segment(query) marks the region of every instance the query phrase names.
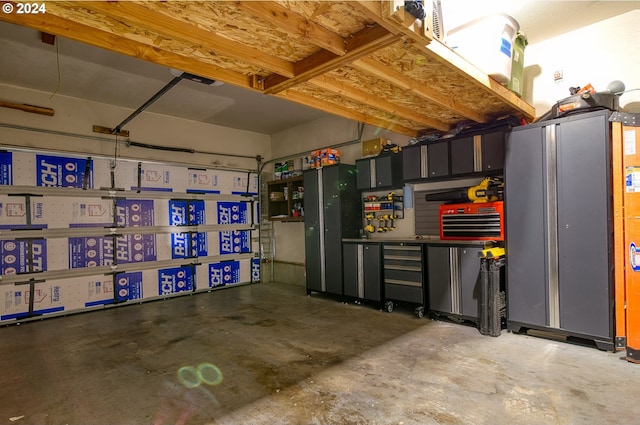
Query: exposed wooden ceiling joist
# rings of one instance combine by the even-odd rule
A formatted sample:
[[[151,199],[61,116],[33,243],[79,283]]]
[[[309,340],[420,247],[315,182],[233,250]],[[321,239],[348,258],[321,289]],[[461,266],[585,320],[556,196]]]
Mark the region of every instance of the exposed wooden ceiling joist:
[[[295,64],[295,77],[287,79],[280,75],[273,75],[269,76],[265,79],[263,88],[266,94],[274,94],[292,87],[300,83],[333,70],[369,54],[393,43],[398,39],[398,36],[391,34],[379,25],[366,28],[352,36],[346,43],[346,52],[343,56],[336,55],[326,50],[320,50],[314,54]]]
[[[385,111],[389,111],[401,117],[420,123],[426,127],[431,127],[441,131],[446,131],[450,130],[451,126],[442,122],[423,115],[416,111],[390,102],[380,97],[354,87],[346,85],[326,75],[323,75],[310,80],[310,83],[329,91],[335,93],[380,109]]]
[[[235,42],[220,36],[211,31],[203,29],[162,13],[155,12],[133,2],[126,1],[106,2],[95,1],[87,2],[75,2],[60,3],[68,8],[77,7],[100,13],[141,29],[169,38],[184,41],[192,45],[201,47],[209,51],[242,60],[251,59],[253,63],[269,71],[289,77],[294,77],[294,67],[292,63],[264,53],[245,44]],[[60,9],[54,8],[51,13],[60,13]]]
[[[462,119],[485,122],[506,114],[529,118],[536,116],[534,109],[507,89],[481,72],[438,40],[433,40],[429,22],[420,22],[404,12],[402,0],[347,2],[312,0],[305,2],[155,2],[123,1],[47,2],[47,13],[43,15],[1,14],[0,19],[205,77],[284,98],[344,117],[413,136],[420,133],[449,129]]]
[[[122,54],[202,76],[246,88],[251,88],[248,77],[240,73],[202,62],[194,58],[163,50],[157,47],[147,45],[107,32],[98,30],[94,28],[58,17],[52,14],[48,15],[28,14],[21,15],[13,14],[3,14],[2,20],[55,34],[59,36]]]
[[[444,108],[451,109],[466,118],[477,122],[485,122],[488,120],[487,116],[462,105],[454,99],[428,87],[424,84],[419,83],[414,80],[395,70],[385,66],[379,62],[369,58],[363,58],[351,63],[352,67],[371,74],[375,76],[405,89],[425,99],[436,103]]]
[[[339,115],[349,119],[396,132],[400,134],[405,134],[414,137],[418,135],[418,132],[401,125],[393,123],[382,119],[378,119],[374,117],[342,106],[334,103],[330,103],[324,100],[318,99],[293,90],[288,90],[275,95],[278,97],[307,105],[332,114],[338,111],[342,112]]]
[[[433,37],[433,30],[431,27],[431,22],[422,23],[414,18],[410,15],[404,12],[404,0],[393,0],[391,1],[353,1],[349,2],[355,9],[360,11],[366,16],[386,29],[393,34],[402,34],[416,41],[425,45],[430,43]],[[425,2],[426,15],[430,17],[432,12],[430,2]]]
[[[277,3],[264,1],[240,1],[236,3],[240,9],[248,13],[267,21],[289,33],[296,34],[321,48],[331,52],[337,55],[342,55],[346,53],[345,40],[340,36],[328,30],[308,19],[296,13]]]

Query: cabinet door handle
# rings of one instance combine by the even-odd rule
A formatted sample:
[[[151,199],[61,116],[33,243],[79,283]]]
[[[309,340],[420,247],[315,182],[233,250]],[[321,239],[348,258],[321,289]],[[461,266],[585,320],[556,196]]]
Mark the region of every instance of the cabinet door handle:
[[[474,157],[474,172],[479,172],[483,171],[482,168],[482,135],[476,135],[473,137]]]
[[[376,163],[375,159],[371,159],[370,162],[370,187],[375,187],[379,184],[376,184],[377,180],[377,176]]]
[[[428,150],[426,145],[422,145],[420,148],[420,177],[423,178],[427,178],[429,174],[428,171]]]

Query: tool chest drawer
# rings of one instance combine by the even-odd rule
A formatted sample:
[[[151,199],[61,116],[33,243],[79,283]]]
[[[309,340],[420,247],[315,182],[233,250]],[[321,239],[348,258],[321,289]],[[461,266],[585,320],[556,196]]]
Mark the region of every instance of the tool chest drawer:
[[[393,301],[401,301],[416,304],[420,306],[416,312],[420,317],[423,311],[424,298],[423,274],[423,249],[422,244],[390,243],[383,243],[383,261],[384,295],[388,312],[393,309]]]

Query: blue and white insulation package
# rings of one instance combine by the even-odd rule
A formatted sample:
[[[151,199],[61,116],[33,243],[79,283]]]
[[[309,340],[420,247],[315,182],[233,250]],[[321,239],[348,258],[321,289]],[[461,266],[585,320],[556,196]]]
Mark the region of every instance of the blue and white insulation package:
[[[227,286],[260,282],[260,261],[257,254],[258,178],[253,172],[192,168],[176,165],[101,157],[86,157],[0,148],[0,323],[8,323],[51,315],[63,314],[207,291]]]

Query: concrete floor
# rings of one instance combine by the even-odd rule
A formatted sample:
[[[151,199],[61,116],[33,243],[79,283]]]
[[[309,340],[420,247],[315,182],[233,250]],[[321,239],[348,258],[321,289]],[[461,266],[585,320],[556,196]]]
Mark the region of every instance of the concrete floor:
[[[602,352],[593,348],[503,332],[499,338],[483,336],[473,327],[415,318],[411,309],[398,308],[391,314],[367,306],[347,305],[322,295],[306,296],[304,288],[289,284],[264,283],[174,299],[94,312],[0,328],[0,423],[5,424],[359,424],[492,424],[631,424],[640,422],[640,366],[623,361],[623,353]]]

